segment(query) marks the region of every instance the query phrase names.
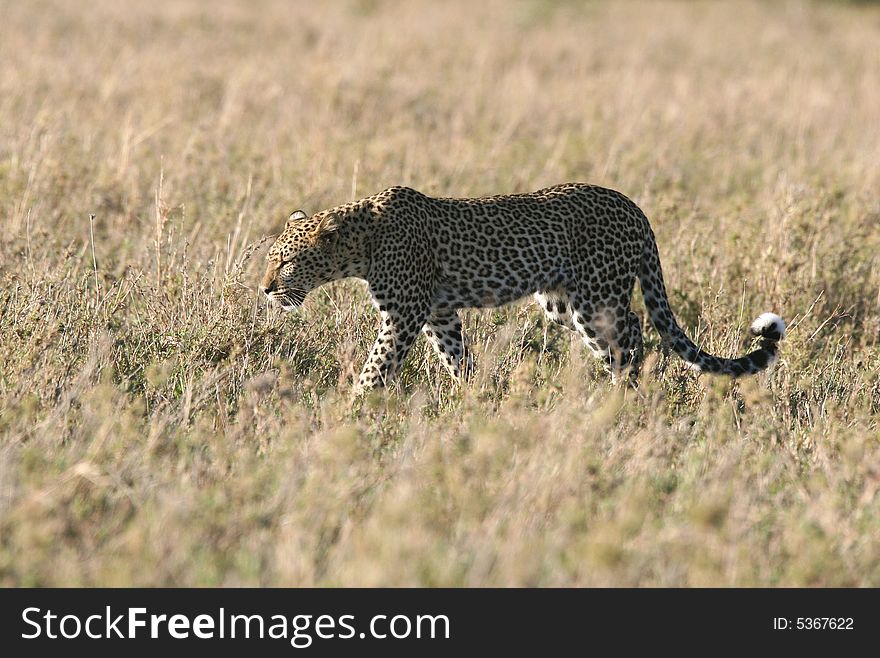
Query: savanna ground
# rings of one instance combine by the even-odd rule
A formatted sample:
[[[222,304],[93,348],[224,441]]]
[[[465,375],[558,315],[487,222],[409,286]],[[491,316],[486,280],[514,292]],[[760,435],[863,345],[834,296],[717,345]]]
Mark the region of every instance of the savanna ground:
[[[0,585],[724,585],[880,586],[880,6],[837,2],[466,2],[3,2],[0,21]],[[638,390],[615,390],[575,337],[547,323],[532,304],[466,314],[479,368],[472,382],[456,391],[423,341],[418,343],[397,385],[352,409],[348,393],[378,325],[362,284],[343,282],[315,291],[295,316],[269,310],[255,292],[268,242],[292,208],[321,209],[401,183],[434,195],[469,196],[526,191],[571,179],[619,188],[639,203],[654,223],[677,318],[704,349],[729,357],[749,349],[746,327],[761,311],[779,311],[791,325],[775,372],[739,382],[695,376],[675,356],[664,356],[652,328],[645,333],[652,358]]]

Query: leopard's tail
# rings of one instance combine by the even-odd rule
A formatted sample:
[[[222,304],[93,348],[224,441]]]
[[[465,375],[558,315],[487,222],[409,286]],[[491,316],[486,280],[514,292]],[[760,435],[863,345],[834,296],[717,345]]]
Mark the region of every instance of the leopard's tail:
[[[733,359],[717,357],[701,350],[692,342],[680,327],[670,309],[663,278],[659,255],[653,232],[649,229],[649,238],[644,248],[639,279],[646,307],[653,325],[666,343],[696,371],[726,375],[733,377],[757,373],[771,366],[776,360],[778,353],[778,342],[785,336],[786,326],[781,317],[772,313],[763,313],[750,326],[751,333],[760,339],[760,348],[742,357]]]

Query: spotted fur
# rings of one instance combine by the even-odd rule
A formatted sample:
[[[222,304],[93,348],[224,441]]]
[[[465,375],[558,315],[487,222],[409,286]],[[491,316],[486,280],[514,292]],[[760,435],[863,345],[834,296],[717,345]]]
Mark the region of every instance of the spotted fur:
[[[267,270],[261,288],[271,300],[289,311],[300,304],[310,290],[330,281],[346,277],[365,279],[382,320],[378,336],[358,381],[357,392],[386,384],[398,370],[421,330],[454,378],[465,377],[473,367],[457,311],[469,307],[497,307],[533,293],[550,320],[577,332],[594,354],[603,360],[616,379],[624,372],[636,378],[643,356],[641,321],[629,308],[635,280],[639,281],[650,320],[667,344],[696,370],[735,377],[760,372],[773,362],[786,327],[779,316],[764,313],[750,328],[761,341],[758,349],[736,360],[717,357],[700,350],[681,329],[670,310],[654,234],[646,217],[632,201],[614,190],[573,182],[526,194],[467,199],[433,198],[406,187],[394,187],[370,197],[309,216],[299,210],[291,216],[283,233],[269,249]]]

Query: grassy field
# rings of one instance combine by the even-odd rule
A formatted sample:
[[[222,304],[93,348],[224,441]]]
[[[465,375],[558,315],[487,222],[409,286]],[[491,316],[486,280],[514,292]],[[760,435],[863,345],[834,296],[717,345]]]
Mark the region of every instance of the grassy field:
[[[880,586],[880,5],[836,2],[257,2],[0,2],[0,585]],[[573,179],[606,185],[633,197],[653,221],[678,321],[703,348],[726,357],[746,352],[748,323],[762,311],[778,311],[791,325],[775,372],[735,383],[693,375],[646,330],[649,365],[638,390],[614,389],[573,334],[547,324],[533,304],[465,314],[478,365],[474,380],[458,391],[420,340],[395,387],[351,409],[347,397],[378,324],[362,284],[344,281],[313,292],[296,316],[267,309],[256,290],[269,242],[292,208],[322,209],[402,183],[444,197],[522,192]]]

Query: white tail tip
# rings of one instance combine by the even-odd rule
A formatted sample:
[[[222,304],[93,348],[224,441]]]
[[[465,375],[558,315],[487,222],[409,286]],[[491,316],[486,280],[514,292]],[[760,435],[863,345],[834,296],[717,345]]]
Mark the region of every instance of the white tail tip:
[[[753,335],[777,341],[785,337],[786,329],[786,325],[783,319],[779,316],[770,312],[761,314],[752,324],[750,330]]]

